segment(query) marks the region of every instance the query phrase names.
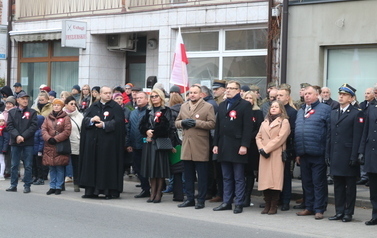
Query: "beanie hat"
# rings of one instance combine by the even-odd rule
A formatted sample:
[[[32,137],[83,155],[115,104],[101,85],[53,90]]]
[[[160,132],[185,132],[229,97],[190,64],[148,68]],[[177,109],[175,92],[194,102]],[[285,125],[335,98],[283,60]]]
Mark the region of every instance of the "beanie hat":
[[[100,92],[100,87],[99,86],[95,86],[92,88],[92,92],[94,90],[98,92]]]
[[[120,93],[117,93],[113,94],[113,98],[112,96],[113,100],[117,97],[120,96],[123,98],[123,95]]]
[[[47,86],[48,85],[42,84],[41,84],[39,88],[40,89],[41,89]]]
[[[3,114],[0,114],[0,120],[5,120],[5,118]]]
[[[10,96],[6,99],[6,103],[10,102],[11,103],[14,105],[16,105],[16,102],[14,96]]]
[[[51,90],[51,88],[47,86],[40,89],[43,90],[47,92],[50,92]]]
[[[52,103],[52,105],[58,104],[62,106],[63,108],[65,104],[64,103],[61,99],[55,98]]]
[[[57,95],[55,91],[51,91],[48,93],[50,97],[51,96],[52,96],[56,98],[56,94]]]
[[[246,91],[244,92],[250,91],[250,88],[246,85],[245,85],[241,87],[241,90]]]
[[[175,92],[180,94],[181,92],[180,93],[180,89],[177,85],[173,85],[170,89],[170,93]]]
[[[76,89],[80,94],[81,90],[81,89],[79,85],[75,85],[71,88],[74,89]]]

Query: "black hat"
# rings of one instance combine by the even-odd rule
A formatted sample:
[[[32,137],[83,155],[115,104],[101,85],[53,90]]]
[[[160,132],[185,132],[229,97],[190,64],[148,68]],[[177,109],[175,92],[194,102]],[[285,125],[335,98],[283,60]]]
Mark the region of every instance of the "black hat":
[[[27,94],[27,93],[23,91],[22,90],[19,94],[18,92],[17,98],[27,97],[31,97],[28,95]]]
[[[48,96],[52,96],[56,98],[57,94],[55,91],[51,91],[47,93],[50,95]]]
[[[22,87],[21,83],[17,82],[12,86],[15,87]]]
[[[351,95],[351,96],[355,96],[356,89],[351,86],[352,85],[347,84],[343,84],[339,89],[339,93],[347,93]]]
[[[245,85],[241,87],[241,91],[242,90],[245,92],[250,91],[250,90],[249,86]]]
[[[92,88],[92,92],[94,90],[98,92],[100,92],[100,87],[99,86],[95,86]]]
[[[143,90],[139,87],[133,87],[132,86],[131,91],[139,92]]]
[[[170,93],[175,92],[180,94],[181,92],[180,93],[180,89],[177,85],[173,85],[170,89],[169,93],[170,91]]]
[[[79,85],[75,85],[71,88],[74,89],[76,89],[80,94],[81,90],[81,89]]]
[[[214,80],[212,87],[212,89],[216,89],[221,87],[225,88],[226,84],[226,81],[224,80]]]

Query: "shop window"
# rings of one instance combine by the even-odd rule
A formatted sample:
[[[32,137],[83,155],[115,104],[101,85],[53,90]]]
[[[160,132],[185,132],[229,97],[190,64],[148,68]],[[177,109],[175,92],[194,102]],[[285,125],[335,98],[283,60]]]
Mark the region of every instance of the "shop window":
[[[327,70],[326,85],[332,90],[334,99],[336,100],[336,93],[342,84],[347,83],[357,89],[356,95],[359,102],[363,101],[365,89],[372,87],[376,84],[377,72],[377,47],[369,47],[365,48],[354,48],[332,49],[328,49],[327,54]]]
[[[31,96],[31,100],[33,100],[39,95],[39,87],[41,84],[45,84],[49,86],[60,95],[61,91],[71,91],[72,86],[78,83],[79,50],[76,48],[62,48],[60,45],[60,41],[48,41],[50,42],[25,43],[21,44],[19,58],[19,81],[22,85],[24,90]]]

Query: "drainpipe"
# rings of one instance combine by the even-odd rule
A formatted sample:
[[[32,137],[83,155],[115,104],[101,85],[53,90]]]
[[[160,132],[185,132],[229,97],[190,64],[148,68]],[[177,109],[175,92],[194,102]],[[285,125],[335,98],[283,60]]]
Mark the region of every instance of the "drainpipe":
[[[287,83],[287,55],[288,35],[288,0],[283,0],[283,11],[282,30],[282,41],[281,46],[282,50],[281,59],[281,84],[286,83]]]
[[[267,80],[266,85],[270,82],[272,81],[272,70],[273,52],[273,37],[271,36],[272,26],[272,14],[273,0],[269,0],[268,15],[268,34],[267,53]]]
[[[12,0],[8,0],[8,17],[7,15],[8,23],[8,31],[7,38],[8,44],[7,63],[7,76],[6,85],[11,86],[10,82],[11,74],[11,65],[12,61],[11,59],[12,57],[11,52],[12,54],[11,46],[12,48],[12,43],[10,37],[9,32],[12,31]]]

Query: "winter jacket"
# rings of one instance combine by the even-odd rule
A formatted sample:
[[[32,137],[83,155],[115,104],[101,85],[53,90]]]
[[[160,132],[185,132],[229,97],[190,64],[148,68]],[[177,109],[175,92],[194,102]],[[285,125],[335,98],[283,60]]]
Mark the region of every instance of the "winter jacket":
[[[35,134],[34,137],[34,153],[32,154],[36,155],[40,152],[43,152],[44,144],[44,140],[43,140],[41,127],[43,123],[45,118],[43,116],[39,115],[37,116],[38,124],[38,129]]]
[[[72,127],[70,136],[71,148],[72,153],[71,154],[75,155],[79,155],[80,145],[80,135],[83,117],[82,113],[81,113],[77,110],[76,110],[73,112],[68,112],[63,109],[67,114],[70,118],[71,122],[71,127]]]
[[[126,146],[130,146],[134,149],[142,149],[143,145],[143,137],[146,137],[146,135],[142,135],[139,130],[139,126],[141,119],[144,117],[147,107],[146,105],[145,107],[141,108],[140,107],[134,110],[130,113],[129,122],[127,127],[127,131]]]
[[[56,117],[54,116],[53,112],[46,118],[42,126],[42,135],[45,142],[43,153],[43,165],[50,166],[63,166],[68,165],[69,161],[69,155],[62,155],[57,153],[56,148],[56,144],[50,144],[48,139],[54,138],[56,141],[58,143],[67,139],[68,139],[71,133],[71,122],[68,116],[65,111],[60,111]]]
[[[4,154],[8,152],[9,150],[9,139],[10,135],[9,134],[6,130],[6,127],[2,128],[1,127],[0,144],[0,150],[1,148],[0,154]]]
[[[34,146],[34,135],[38,127],[37,116],[37,112],[33,109],[26,107],[25,109],[17,108],[9,110],[7,125],[7,129],[10,134],[10,146]],[[17,145],[16,140],[17,136],[22,136],[24,139],[24,141]]]
[[[295,143],[296,155],[299,156],[305,155],[316,156],[324,156],[326,148],[326,141],[329,130],[330,115],[331,111],[331,107],[325,104],[320,103],[318,99],[315,103],[311,104],[312,111],[309,114],[308,112],[305,118],[305,109],[306,105],[304,104],[298,112],[295,125],[295,138],[294,136]]]

